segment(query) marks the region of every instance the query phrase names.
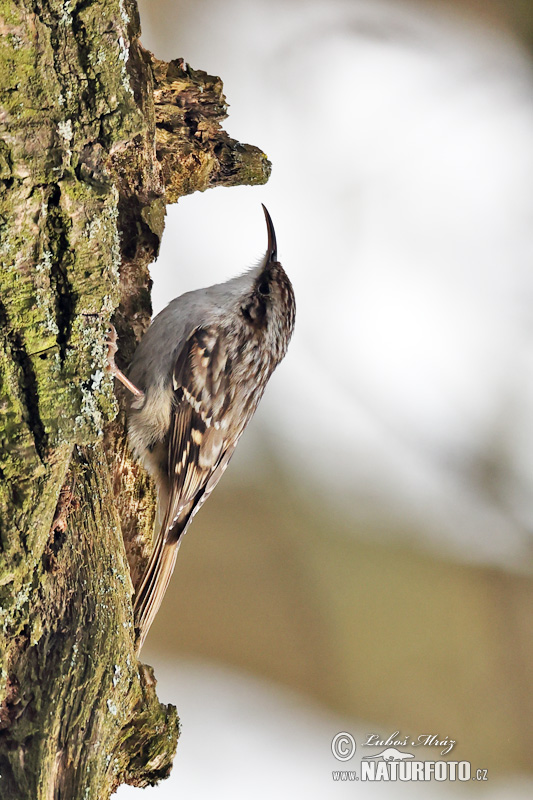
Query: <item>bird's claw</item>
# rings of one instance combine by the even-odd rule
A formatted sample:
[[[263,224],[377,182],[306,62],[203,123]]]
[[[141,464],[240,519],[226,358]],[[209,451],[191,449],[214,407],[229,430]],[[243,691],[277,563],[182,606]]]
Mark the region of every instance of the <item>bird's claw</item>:
[[[107,337],[108,354],[107,359],[106,370],[116,378],[136,397],[142,399],[144,398],[144,393],[136,387],[116,365],[114,358],[118,348],[117,342],[118,338],[116,330],[113,324],[109,323],[109,329]]]

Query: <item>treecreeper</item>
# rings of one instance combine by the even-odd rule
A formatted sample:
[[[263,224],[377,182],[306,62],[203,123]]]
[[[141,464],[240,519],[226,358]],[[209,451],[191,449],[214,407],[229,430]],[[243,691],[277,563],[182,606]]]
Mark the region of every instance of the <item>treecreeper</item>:
[[[134,599],[134,613],[140,650],[165,594],[173,571],[181,539],[192,519],[220,480],[243,432],[257,408],[271,374],[285,355],[294,328],[295,302],[292,285],[278,259],[275,231],[269,213],[263,205],[268,233],[266,254],[257,266],[228,281],[184,294],[170,302],[154,319],[135,352],[127,376],[115,366],[113,358],[116,344],[110,341],[110,369],[129,391],[128,414],[128,435],[131,447],[155,480],[158,490],[158,508],[153,550]]]

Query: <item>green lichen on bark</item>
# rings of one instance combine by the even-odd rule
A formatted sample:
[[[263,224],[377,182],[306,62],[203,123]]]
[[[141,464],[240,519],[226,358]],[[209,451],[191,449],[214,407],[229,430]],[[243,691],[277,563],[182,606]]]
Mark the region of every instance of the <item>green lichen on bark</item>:
[[[114,412],[111,384],[102,371],[106,325],[119,296],[118,191],[110,181],[95,185],[79,177],[88,150],[97,143],[104,149],[120,146],[145,125],[127,81],[119,38],[128,38],[119,3],[51,3],[20,5],[3,1],[0,10],[4,34],[1,38],[0,65],[2,107],[1,132],[6,175],[0,184],[0,293],[4,351],[2,399],[9,434],[1,442],[0,463],[4,476],[0,498],[2,529],[12,521],[11,508],[18,509],[18,528],[32,531],[27,550],[41,552],[49,530],[49,520],[35,514],[38,499],[49,476],[51,462],[61,474],[68,461],[67,443],[91,441]],[[124,37],[109,30],[120,19]]]
[[[175,745],[177,719],[174,707],[159,706],[153,686],[138,665],[134,648],[130,582],[120,529],[120,522],[113,503],[110,478],[101,444],[75,448],[67,479],[77,499],[75,510],[71,512],[68,531],[57,530],[47,545],[29,592],[24,593],[23,604],[32,606],[31,623],[19,630],[11,656],[8,692],[3,721],[11,722],[10,752],[2,754],[2,797],[103,798],[124,779],[142,786],[168,774]],[[52,610],[61,627],[52,630],[45,624]],[[31,715],[23,703],[29,699],[23,688],[31,686]],[[106,534],[108,548],[95,546],[103,530]],[[125,745],[134,735],[136,746],[133,752]],[[72,569],[71,550],[75,550],[77,569]],[[69,547],[64,546],[68,535]]]
[[[271,166],[259,149],[232,141],[219,127],[226,110],[220,79],[184,67],[160,62],[140,47],[137,9],[134,0],[0,0],[0,796],[12,800],[103,799],[123,781],[142,787],[168,775],[180,729],[175,709],[158,703],[153,675],[136,659],[131,597],[149,547],[154,513],[154,487],[130,457],[125,436],[124,401],[106,371],[106,331],[112,315],[120,337],[119,364],[126,365],[151,316],[149,264],[157,253],[164,223],[165,203],[198,188],[266,181]]]
[[[13,798],[104,797],[125,778],[146,784],[169,771],[177,737],[176,712],[160,705],[153,690],[145,689],[134,652],[131,606],[132,589],[108,468],[100,443],[105,425],[117,411],[111,380],[105,371],[105,335],[109,320],[120,299],[119,187],[111,172],[110,154],[125,148],[146,130],[148,124],[134,97],[127,68],[129,42],[136,31],[122,2],[51,2],[19,4],[0,3],[1,156],[0,163],[0,412],[0,543],[0,639],[2,650],[0,726],[0,795]],[[141,758],[135,774],[129,763],[140,757],[122,748],[138,718],[149,719],[137,731],[138,738],[159,739],[154,730],[165,730],[163,751],[156,767]],[[72,490],[70,519],[54,519],[59,492],[67,477]]]

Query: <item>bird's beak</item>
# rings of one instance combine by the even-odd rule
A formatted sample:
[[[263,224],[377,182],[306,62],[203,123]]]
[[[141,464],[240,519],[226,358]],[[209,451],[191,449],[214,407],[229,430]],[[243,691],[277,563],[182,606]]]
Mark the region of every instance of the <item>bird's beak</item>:
[[[267,263],[277,262],[277,248],[276,237],[274,227],[269,213],[265,206],[262,203],[262,206],[265,216],[268,234],[268,241],[266,257]]]

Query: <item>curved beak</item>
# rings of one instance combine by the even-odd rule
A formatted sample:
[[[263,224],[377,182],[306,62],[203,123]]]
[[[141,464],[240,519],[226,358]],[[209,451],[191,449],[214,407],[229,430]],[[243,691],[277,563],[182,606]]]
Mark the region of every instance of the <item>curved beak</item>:
[[[277,248],[276,237],[274,227],[269,213],[265,206],[262,203],[262,206],[265,216],[268,234],[268,241],[266,257],[267,257],[267,263],[277,262]]]

